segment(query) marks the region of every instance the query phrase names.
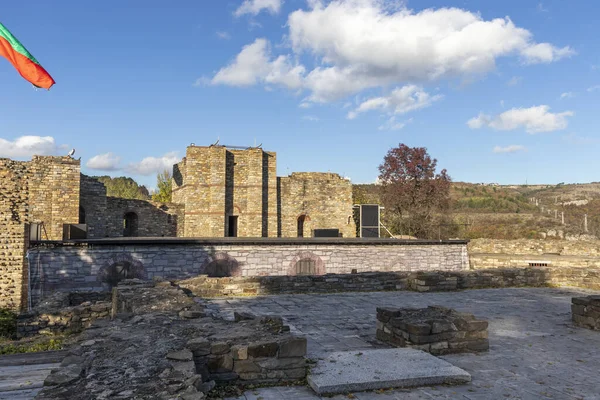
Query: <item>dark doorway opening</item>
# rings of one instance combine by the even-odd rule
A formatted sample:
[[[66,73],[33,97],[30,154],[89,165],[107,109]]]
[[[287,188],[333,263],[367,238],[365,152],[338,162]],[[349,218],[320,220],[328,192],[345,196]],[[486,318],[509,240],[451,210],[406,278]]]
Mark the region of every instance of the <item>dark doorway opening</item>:
[[[304,237],[304,226],[306,219],[306,215],[302,215],[298,217],[297,222],[297,237]]]
[[[229,216],[228,219],[228,236],[231,237],[237,237],[238,235],[238,216]]]
[[[86,222],[86,213],[84,207],[80,206],[79,207],[79,224],[85,224]]]
[[[136,213],[132,212],[129,212],[124,215],[123,227],[124,225],[123,236],[126,237],[134,237],[138,236],[138,217]]]

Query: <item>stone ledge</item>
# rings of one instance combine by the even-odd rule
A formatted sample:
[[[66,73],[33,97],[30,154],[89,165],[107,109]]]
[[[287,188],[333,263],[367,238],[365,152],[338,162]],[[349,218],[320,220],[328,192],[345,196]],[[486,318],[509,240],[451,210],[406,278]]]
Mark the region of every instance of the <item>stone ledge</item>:
[[[571,306],[573,323],[578,326],[589,329],[600,331],[600,295],[592,295],[592,296],[572,298],[572,302]]]

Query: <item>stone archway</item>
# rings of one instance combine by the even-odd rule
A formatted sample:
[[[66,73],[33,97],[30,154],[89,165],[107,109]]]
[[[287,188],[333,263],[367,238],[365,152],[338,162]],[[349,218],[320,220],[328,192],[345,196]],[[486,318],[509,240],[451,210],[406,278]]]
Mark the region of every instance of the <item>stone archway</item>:
[[[297,217],[297,237],[305,237],[305,235],[306,231],[310,231],[308,228],[308,224],[311,220],[310,216],[306,214],[302,214]]]
[[[131,211],[124,214],[123,221],[123,237],[134,237],[138,236],[139,222],[138,215],[134,212]]]
[[[208,261],[201,267],[201,274],[205,274],[211,277],[226,277],[241,276],[241,267],[239,262],[234,258],[223,252],[219,252],[210,257]]]
[[[138,278],[136,279],[146,280],[147,276],[146,271],[142,263],[128,254],[119,254],[108,260],[99,270],[97,274],[97,280],[107,285],[112,288],[118,284],[121,280]]]
[[[287,275],[293,276],[302,275],[324,275],[326,271],[325,268],[325,264],[322,259],[318,256],[310,252],[299,252],[290,263],[287,273]]]

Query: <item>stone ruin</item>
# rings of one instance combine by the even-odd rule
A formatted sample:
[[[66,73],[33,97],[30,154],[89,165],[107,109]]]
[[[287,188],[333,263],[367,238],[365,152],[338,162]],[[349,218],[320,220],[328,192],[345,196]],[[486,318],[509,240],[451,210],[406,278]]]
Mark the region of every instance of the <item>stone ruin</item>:
[[[259,317],[247,314],[235,314],[235,322],[217,318],[198,300],[191,297],[186,290],[167,282],[146,282],[128,279],[112,290],[111,319],[97,319],[80,335],[71,339],[68,355],[57,369],[46,378],[43,390],[37,395],[39,399],[67,398],[72,399],[141,398],[168,399],[179,398],[189,400],[203,399],[209,391],[233,384],[241,386],[252,384],[280,384],[306,379],[306,339],[292,335],[279,317]]]
[[[589,329],[600,331],[600,295],[592,295],[592,296],[572,298],[572,302],[571,306],[573,323],[578,326]]]
[[[471,314],[459,312],[452,309],[440,306],[431,306],[422,309],[410,308],[377,308],[377,327],[376,336],[379,340],[397,347],[408,347],[428,352],[434,355],[441,355],[468,352],[480,352],[489,350],[488,331],[488,322],[484,320],[478,320]]]

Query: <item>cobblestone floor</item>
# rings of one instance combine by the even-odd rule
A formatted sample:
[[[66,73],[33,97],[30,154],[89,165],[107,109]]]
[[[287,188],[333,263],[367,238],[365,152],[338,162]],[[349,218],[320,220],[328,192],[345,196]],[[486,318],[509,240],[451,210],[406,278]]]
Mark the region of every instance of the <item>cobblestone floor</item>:
[[[287,321],[293,332],[306,335],[308,339],[308,357],[317,359],[327,352],[386,347],[374,340],[375,328],[375,310],[377,306],[420,307],[436,304],[451,307],[460,311],[469,312],[489,321],[490,352],[480,354],[449,355],[442,358],[472,374],[472,384],[452,387],[431,387],[408,390],[395,390],[382,393],[367,392],[354,394],[354,398],[383,400],[400,399],[600,399],[600,333],[572,326],[570,319],[570,297],[598,293],[569,288],[553,289],[513,288],[508,289],[492,289],[445,293],[387,292],[316,295],[283,295],[254,298],[240,298],[210,301],[210,306],[223,315],[232,317],[234,309],[262,315],[280,315]],[[239,400],[261,399],[265,400],[284,399],[318,399],[307,387],[265,388],[247,392]],[[344,399],[349,397],[337,396],[332,399]]]

